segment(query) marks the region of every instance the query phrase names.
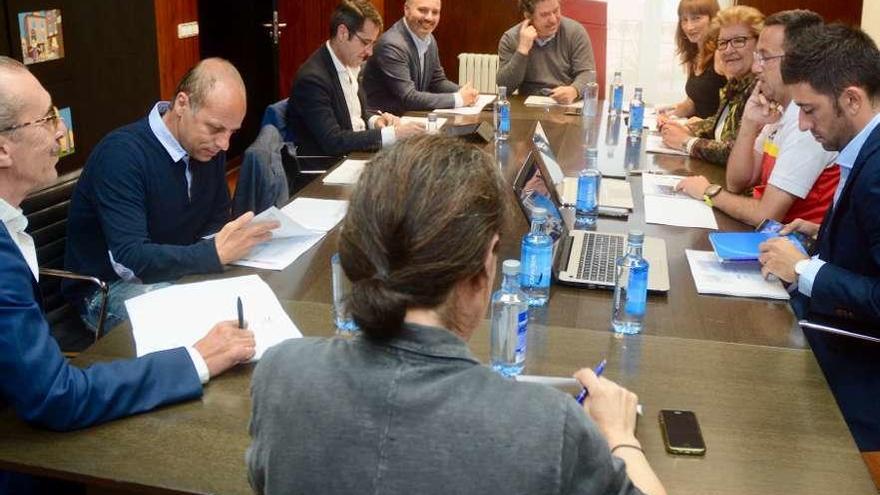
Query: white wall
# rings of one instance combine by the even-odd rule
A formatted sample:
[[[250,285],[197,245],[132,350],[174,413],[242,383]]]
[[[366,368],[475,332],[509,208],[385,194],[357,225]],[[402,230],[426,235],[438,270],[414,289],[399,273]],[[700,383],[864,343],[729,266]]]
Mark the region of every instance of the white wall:
[[[863,7],[861,27],[865,31],[880,45],[880,0],[863,0]]]

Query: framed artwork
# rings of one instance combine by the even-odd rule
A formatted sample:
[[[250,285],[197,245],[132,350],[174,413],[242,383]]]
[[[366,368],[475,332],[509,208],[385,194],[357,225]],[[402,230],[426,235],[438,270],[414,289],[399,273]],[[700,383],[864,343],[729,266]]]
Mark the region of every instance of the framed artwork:
[[[62,27],[61,9],[38,11],[18,13],[19,29],[21,43],[23,63],[27,65],[64,58],[64,43]]]
[[[59,109],[59,114],[64,122],[67,129],[67,134],[60,140],[61,148],[59,153],[59,157],[66,156],[75,153],[75,146],[73,124],[70,107],[67,107]]]

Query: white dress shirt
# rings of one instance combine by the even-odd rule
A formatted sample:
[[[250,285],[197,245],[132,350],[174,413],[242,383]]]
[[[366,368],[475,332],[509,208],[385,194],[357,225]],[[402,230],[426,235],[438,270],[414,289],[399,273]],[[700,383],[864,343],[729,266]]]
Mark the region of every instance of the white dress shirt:
[[[28,222],[21,209],[12,206],[0,197],[0,221],[2,221],[9,233],[13,241],[17,246],[32,272],[35,280],[39,280],[39,270],[35,246],[34,242],[31,236],[25,232]]]

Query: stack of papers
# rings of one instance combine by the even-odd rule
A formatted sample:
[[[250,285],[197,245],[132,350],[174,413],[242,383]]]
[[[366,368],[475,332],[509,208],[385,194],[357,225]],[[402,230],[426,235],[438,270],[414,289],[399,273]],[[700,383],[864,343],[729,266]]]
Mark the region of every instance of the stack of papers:
[[[356,184],[368,160],[347,159],[331,172],[325,176],[322,180],[324,184],[333,185],[351,185]]]
[[[557,106],[565,108],[583,108],[583,99],[570,104],[559,104],[552,97],[546,96],[533,95],[526,98],[524,105],[534,107],[544,107]]]
[[[349,202],[340,200],[329,200],[309,198],[298,198],[275,213],[260,213],[255,220],[266,214],[267,218],[282,215],[282,227],[287,226],[283,232],[287,236],[281,237],[273,232],[274,239],[254,247],[248,255],[232,264],[273,270],[282,270],[320,241],[344,216]]]
[[[666,146],[663,141],[662,137],[658,134],[652,132],[647,134],[646,146],[645,151],[649,153],[653,153],[684,156],[689,156],[686,152]]]
[[[492,94],[479,94],[476,101],[473,106],[470,106],[452,109],[434,109],[435,113],[453,114],[462,115],[478,115],[486,105],[490,103],[496,99],[496,95]]]
[[[206,335],[215,324],[222,321],[237,320],[237,298],[242,298],[243,313],[248,329],[254,332],[256,343],[255,361],[260,359],[266,349],[286,339],[303,337],[301,333],[283,309],[271,288],[256,275],[171,286],[156,290],[125,301],[131,324],[138,357],[153,352],[185,346],[191,346]]]
[[[718,228],[713,210],[702,201],[694,199],[683,193],[675,191],[675,185],[684,177],[678,176],[651,174],[642,174],[642,180],[645,208],[645,222],[650,223],[686,227],[694,227],[712,229]]]
[[[760,265],[756,263],[722,263],[712,251],[704,251],[686,250],[686,254],[696,286],[697,292],[701,294],[714,294],[743,297],[765,298],[787,300],[790,296],[779,280],[765,280],[762,275]]]

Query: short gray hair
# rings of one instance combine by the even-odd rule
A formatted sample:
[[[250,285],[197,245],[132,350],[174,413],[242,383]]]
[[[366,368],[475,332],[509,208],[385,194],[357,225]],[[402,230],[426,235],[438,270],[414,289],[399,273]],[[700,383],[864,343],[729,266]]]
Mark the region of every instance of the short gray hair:
[[[20,113],[24,105],[24,101],[13,91],[11,85],[7,84],[0,84],[0,129],[4,129],[16,125]],[[0,80],[6,73],[13,72],[28,71],[25,65],[17,60],[4,56],[0,56]]]

